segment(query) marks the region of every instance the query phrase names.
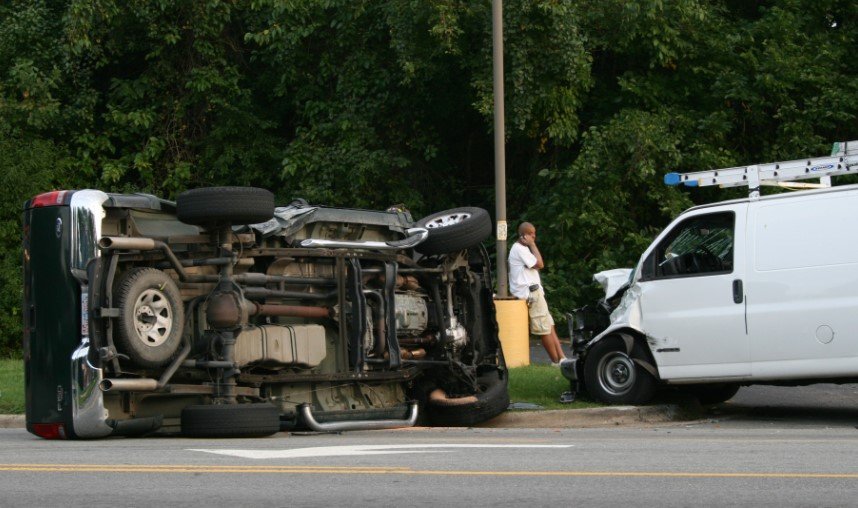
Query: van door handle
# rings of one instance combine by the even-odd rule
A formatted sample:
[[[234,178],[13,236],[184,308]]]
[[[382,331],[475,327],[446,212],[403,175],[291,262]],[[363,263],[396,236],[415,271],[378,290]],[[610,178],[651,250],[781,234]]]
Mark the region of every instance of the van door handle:
[[[733,297],[734,303],[739,304],[743,302],[743,284],[741,279],[737,279],[732,282],[733,293]]]

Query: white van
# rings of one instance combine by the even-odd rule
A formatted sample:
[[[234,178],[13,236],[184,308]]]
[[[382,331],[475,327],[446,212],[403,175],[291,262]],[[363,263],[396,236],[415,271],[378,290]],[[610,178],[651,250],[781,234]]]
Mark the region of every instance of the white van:
[[[609,403],[642,403],[651,397],[658,382],[683,385],[705,403],[721,402],[733,396],[742,384],[807,384],[817,382],[857,382],[858,374],[858,184],[759,197],[757,185],[854,172],[858,158],[843,143],[833,157],[670,176],[665,181],[699,185],[749,185],[752,194],[747,198],[691,208],[675,219],[644,252],[635,269],[604,272],[595,277],[609,290],[599,306],[577,309],[570,323],[577,360],[564,365],[564,374],[574,382],[583,377],[584,388],[596,399]],[[626,284],[615,284],[621,277],[628,277]]]

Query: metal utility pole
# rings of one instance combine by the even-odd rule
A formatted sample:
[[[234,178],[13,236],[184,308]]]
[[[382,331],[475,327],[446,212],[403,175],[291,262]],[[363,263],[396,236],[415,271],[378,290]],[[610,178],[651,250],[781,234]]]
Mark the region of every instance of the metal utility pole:
[[[494,151],[496,218],[496,237],[498,298],[508,298],[507,255],[507,243],[505,160],[504,83],[503,54],[503,41],[502,0],[493,0],[492,5],[493,64],[494,124]]]

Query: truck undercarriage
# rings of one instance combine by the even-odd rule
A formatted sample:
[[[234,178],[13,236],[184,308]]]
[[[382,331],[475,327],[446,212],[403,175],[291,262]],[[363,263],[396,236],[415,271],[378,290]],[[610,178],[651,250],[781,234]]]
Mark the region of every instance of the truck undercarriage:
[[[69,206],[41,207],[30,203],[25,214],[25,253],[27,342],[28,426],[37,435],[44,424],[54,434],[59,424],[66,437],[97,437],[157,432],[201,436],[256,436],[297,428],[327,431],[415,425],[416,421],[442,425],[470,425],[498,415],[507,406],[506,373],[500,349],[491,292],[491,266],[481,243],[491,228],[481,209],[455,209],[414,222],[406,211],[380,212],[319,207],[300,202],[274,209],[270,192],[249,188],[203,188],[184,192],[175,203],[139,195],[108,195],[99,191],[78,191],[62,198]],[[76,296],[82,313],[74,323],[51,313],[45,287],[35,272],[58,257],[47,245],[38,245],[32,231],[39,214],[68,214],[69,229],[58,236],[69,245],[68,278],[55,282]],[[66,388],[61,368],[46,380],[35,375],[66,354],[71,364]],[[49,403],[43,399],[57,387],[71,394]],[[60,321],[59,334],[45,326]]]

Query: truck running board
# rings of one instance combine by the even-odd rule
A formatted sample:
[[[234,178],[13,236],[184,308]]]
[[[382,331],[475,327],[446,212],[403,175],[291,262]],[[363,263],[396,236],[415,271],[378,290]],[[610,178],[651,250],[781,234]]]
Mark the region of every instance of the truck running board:
[[[406,230],[408,236],[402,240],[382,241],[360,241],[338,240],[314,239],[306,239],[301,241],[301,247],[340,248],[372,249],[379,250],[396,250],[412,248],[421,243],[428,237],[429,233],[427,229],[423,228],[410,228]]]
[[[314,418],[310,404],[303,404],[299,406],[299,413],[307,425],[311,430],[319,432],[335,432],[357,430],[372,430],[393,428],[410,427],[414,426],[417,420],[418,414],[418,403],[414,401],[409,403],[409,414],[408,418],[399,420],[393,419],[369,420],[344,421],[320,423]]]

